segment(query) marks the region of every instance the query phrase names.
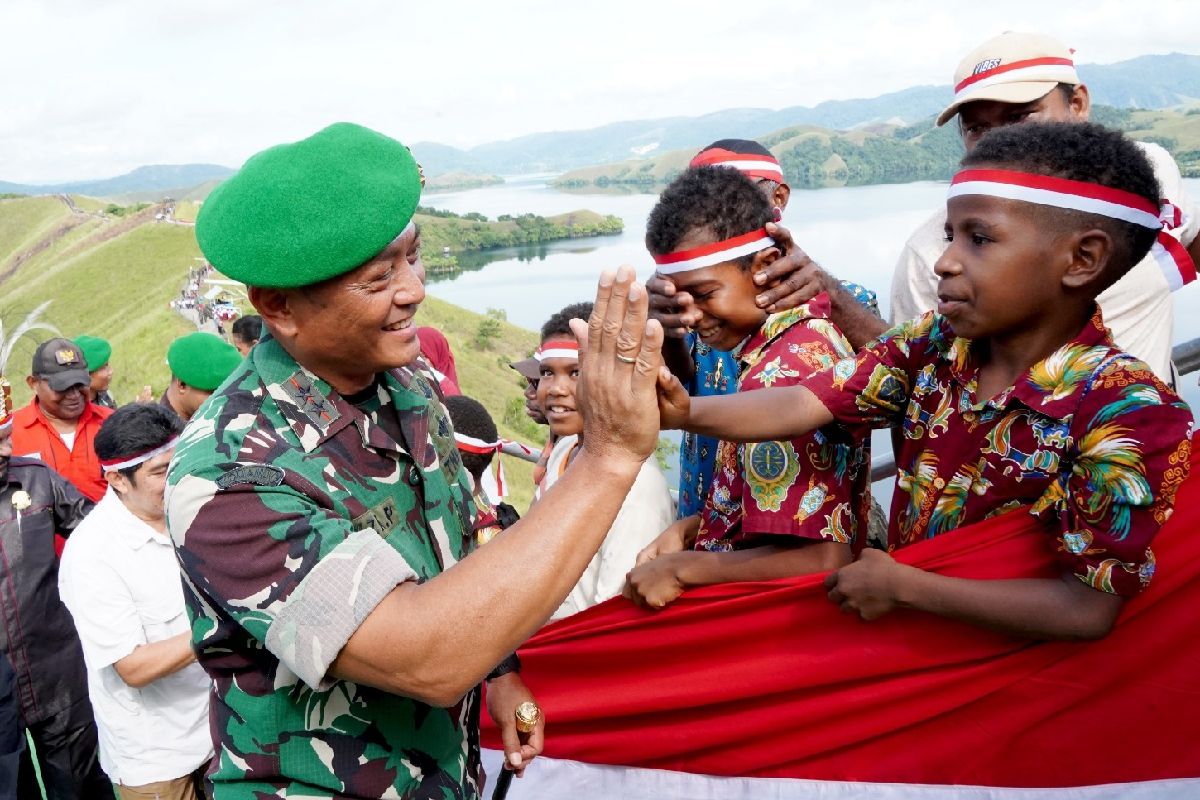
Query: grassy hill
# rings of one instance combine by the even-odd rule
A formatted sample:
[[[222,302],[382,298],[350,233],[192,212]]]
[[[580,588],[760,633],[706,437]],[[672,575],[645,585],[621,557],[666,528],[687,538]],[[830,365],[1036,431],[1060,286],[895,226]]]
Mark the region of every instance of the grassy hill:
[[[44,317],[69,337],[88,332],[109,339],[113,346],[113,392],[118,401],[129,401],[145,383],[160,393],[170,378],[164,356],[169,341],[193,328],[169,306],[200,254],[191,226],[155,222],[156,205],[126,216],[98,213],[104,205],[73,200],[76,211],[56,196],[0,200],[0,317],[9,329],[44,300],[52,301]],[[430,297],[419,311],[419,323],[440,328],[451,342],[463,391],[481,401],[495,418],[502,435],[540,447],[542,433],[523,416],[522,380],[505,364],[527,356],[536,345],[536,334],[499,320],[492,320]],[[29,337],[18,344],[6,369],[18,406],[29,402],[29,391],[23,382],[37,341]],[[514,506],[526,508],[531,496],[531,466],[513,459],[505,460]],[[481,326],[496,332],[477,341]]]
[[[772,151],[778,159],[792,188],[807,188],[948,179],[952,175],[963,152],[958,133],[953,124],[936,129],[931,118],[915,125],[878,124],[847,131],[837,131],[810,125],[792,126],[754,137]],[[1158,142],[1175,156],[1185,176],[1200,177],[1200,108],[1150,111],[1094,106],[1092,120],[1125,131],[1135,139]],[[553,183],[562,188],[621,185],[648,188],[662,186],[683,170],[696,149],[670,151],[653,157],[577,169],[560,175]]]

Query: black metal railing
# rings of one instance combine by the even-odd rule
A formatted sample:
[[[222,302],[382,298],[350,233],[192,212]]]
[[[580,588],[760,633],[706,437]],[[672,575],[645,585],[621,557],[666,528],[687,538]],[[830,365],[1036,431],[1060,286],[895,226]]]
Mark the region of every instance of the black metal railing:
[[[1172,358],[1180,375],[1186,375],[1200,370],[1200,337],[1173,347]]]

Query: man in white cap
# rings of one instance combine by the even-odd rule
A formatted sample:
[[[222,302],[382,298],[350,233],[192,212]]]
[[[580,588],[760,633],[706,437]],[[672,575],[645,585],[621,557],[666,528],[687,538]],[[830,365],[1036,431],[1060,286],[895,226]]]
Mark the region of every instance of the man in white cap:
[[[1050,36],[1009,31],[986,41],[963,59],[955,70],[955,98],[936,120],[939,127],[958,115],[963,144],[968,152],[992,128],[1029,121],[1087,122],[1091,100],[1075,69],[1072,50]],[[1161,379],[1172,384],[1171,344],[1173,317],[1171,293],[1187,279],[1163,270],[1149,255],[1097,298],[1118,346],[1147,363]],[[891,298],[891,321],[895,323],[916,317],[936,307],[938,278],[932,267],[947,247],[944,231],[945,208],[941,207],[914,232],[906,244],[894,273]],[[1200,211],[1187,196],[1177,164],[1161,146],[1139,142],[1153,166],[1164,195],[1182,210],[1182,224],[1171,228],[1171,233],[1182,241],[1194,261],[1200,256]]]

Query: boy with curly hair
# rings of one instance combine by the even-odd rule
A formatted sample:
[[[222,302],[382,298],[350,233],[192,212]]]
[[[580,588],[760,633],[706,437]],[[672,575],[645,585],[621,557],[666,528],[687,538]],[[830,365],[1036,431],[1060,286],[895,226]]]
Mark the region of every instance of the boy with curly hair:
[[[1030,123],[991,131],[974,146],[950,187],[945,232],[949,247],[937,262],[939,308],[891,330],[869,347],[798,386],[691,402],[677,381],[663,390],[664,422],[747,442],[796,434],[837,420],[865,434],[870,427],[892,426],[900,431],[897,480],[889,529],[890,550],[1020,507],[1044,523],[1047,543],[1062,564],[1059,577],[981,581],[946,576],[897,563],[886,551],[870,550],[826,579],[830,600],[868,620],[904,606],[1031,638],[1099,638],[1110,630],[1125,598],[1139,592],[1154,576],[1153,539],[1172,511],[1175,493],[1188,471],[1192,414],[1148,366],[1114,346],[1095,298],[1148,253],[1186,268],[1188,253],[1162,229],[1174,223],[1147,157],[1121,134],[1092,124]]]

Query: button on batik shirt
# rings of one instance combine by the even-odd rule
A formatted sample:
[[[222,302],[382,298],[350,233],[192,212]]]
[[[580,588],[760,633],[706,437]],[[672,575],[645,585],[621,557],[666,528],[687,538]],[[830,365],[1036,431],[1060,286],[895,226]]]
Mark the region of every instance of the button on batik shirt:
[[[473,690],[456,707],[444,709],[329,676],[328,667],[366,616],[398,583],[431,579],[463,558],[469,547],[472,514],[471,491],[455,445],[450,420],[429,375],[410,367],[379,375],[374,395],[354,406],[298,364],[268,336],[189,422],[170,467],[167,501],[169,527],[185,577],[185,598],[200,663],[214,680],[212,727],[217,760],[213,778],[216,800],[283,796],[475,798],[479,793],[478,692]]]
[[[834,424],[791,440],[743,444],[719,442],[717,468],[702,514],[695,549],[726,551],[762,546],[779,536],[852,544],[865,536],[869,501],[868,436],[853,441],[846,429]],[[736,352],[739,369],[738,392],[793,385],[853,354],[852,347],[829,320],[829,295],[821,294],[804,306],[770,316],[760,329],[741,345]]]
[[[837,419],[848,425],[899,426],[903,433],[889,530],[891,550],[1021,506],[1043,521],[1063,566],[1093,588],[1123,595],[1136,594],[1151,578],[1155,569],[1150,543],[1171,512],[1176,489],[1187,473],[1192,416],[1188,407],[1141,362],[1115,348],[1098,310],[1076,337],[1039,363],[1014,385],[988,401],[976,396],[979,367],[969,339],[955,338],[947,321],[932,313],[896,327],[869,348],[806,383]]]

